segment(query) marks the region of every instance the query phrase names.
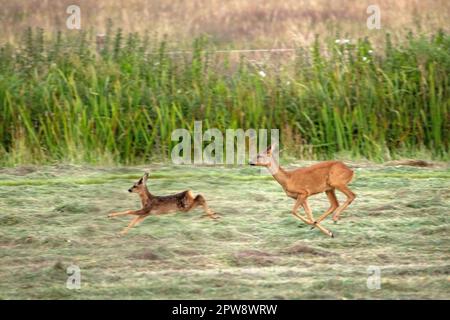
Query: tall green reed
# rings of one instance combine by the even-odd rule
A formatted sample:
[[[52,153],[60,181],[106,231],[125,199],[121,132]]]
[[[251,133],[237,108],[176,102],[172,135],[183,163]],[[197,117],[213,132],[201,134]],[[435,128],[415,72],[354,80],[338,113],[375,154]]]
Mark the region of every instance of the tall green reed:
[[[300,157],[319,159],[342,157],[371,159],[379,161],[392,158],[421,156],[425,153],[436,159],[448,159],[449,143],[449,115],[450,35],[441,31],[430,37],[409,35],[402,43],[393,44],[388,34],[383,51],[372,47],[368,38],[350,42],[324,43],[317,39],[312,48],[299,48],[294,59],[259,65],[224,54],[216,54],[205,38],[195,39],[189,53],[179,54],[169,52],[168,43],[151,41],[148,37],[135,34],[124,35],[120,30],[113,32],[110,26],[102,48],[96,51],[94,35],[83,32],[73,35],[59,33],[46,38],[43,31],[28,29],[19,48],[4,44],[0,49],[0,152],[2,164],[49,163],[56,161],[100,163],[141,163],[154,158],[169,158],[172,146],[178,142],[171,141],[171,132],[177,128],[193,129],[194,120],[203,120],[203,127],[224,130],[230,128],[280,128],[281,142],[287,153]]]

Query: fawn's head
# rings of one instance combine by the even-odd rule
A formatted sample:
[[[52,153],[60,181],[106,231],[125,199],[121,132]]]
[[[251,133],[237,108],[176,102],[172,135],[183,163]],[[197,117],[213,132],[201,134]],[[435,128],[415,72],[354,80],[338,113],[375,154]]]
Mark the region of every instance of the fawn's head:
[[[139,193],[145,190],[146,188],[146,183],[149,175],[150,174],[146,172],[143,177],[142,177],[135,183],[133,185],[130,189],[127,190],[130,192]]]
[[[255,166],[270,166],[272,162],[273,151],[275,147],[275,145],[271,145],[264,151],[258,154],[254,159],[249,162],[250,165]]]

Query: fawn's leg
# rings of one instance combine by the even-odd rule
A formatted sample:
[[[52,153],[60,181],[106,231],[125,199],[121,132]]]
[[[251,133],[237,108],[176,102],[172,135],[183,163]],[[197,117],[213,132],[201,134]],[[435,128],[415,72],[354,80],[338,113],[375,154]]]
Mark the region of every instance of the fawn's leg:
[[[112,213],[108,214],[108,216],[106,217],[110,218],[118,216],[129,215],[141,215],[149,213],[149,208],[141,208],[143,209],[135,210],[129,210],[121,212]]]
[[[116,212],[108,214],[108,216],[106,217],[110,218],[118,216],[129,215],[129,214],[133,214],[134,210],[129,210],[121,212]]]
[[[209,208],[206,202],[206,201],[202,195],[198,195],[193,199],[193,203],[189,209],[190,210],[198,206],[202,206],[206,216],[212,219],[216,219],[218,218],[214,212]]]
[[[125,235],[129,230],[130,229],[144,220],[147,215],[143,216],[138,216],[132,219],[130,223],[125,229],[120,232],[121,235]]]
[[[327,196],[330,203],[330,206],[328,210],[321,216],[315,221],[315,223],[319,223],[323,220],[328,216],[334,212],[339,206],[339,204],[335,194],[335,191],[333,190],[330,190],[326,191]]]
[[[342,185],[340,186],[336,186],[337,189],[342,192],[347,196],[347,199],[342,205],[338,207],[332,218],[334,222],[337,222],[339,220],[339,216],[342,212],[344,210],[351,204],[356,197],[356,196],[346,185]]]

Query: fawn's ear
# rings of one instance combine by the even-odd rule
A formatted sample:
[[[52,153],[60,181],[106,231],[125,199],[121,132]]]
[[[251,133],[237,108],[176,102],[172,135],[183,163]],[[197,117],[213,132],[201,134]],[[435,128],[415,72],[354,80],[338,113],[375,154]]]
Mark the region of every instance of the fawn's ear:
[[[146,183],[149,176],[149,173],[147,172],[145,172],[143,177],[142,178],[143,182]]]

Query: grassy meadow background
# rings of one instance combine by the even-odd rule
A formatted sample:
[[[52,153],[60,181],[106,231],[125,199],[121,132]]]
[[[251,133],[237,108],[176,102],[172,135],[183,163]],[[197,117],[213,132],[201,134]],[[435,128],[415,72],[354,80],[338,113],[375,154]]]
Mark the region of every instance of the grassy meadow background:
[[[350,185],[359,198],[344,212],[338,224],[333,224],[329,218],[322,223],[336,234],[333,240],[293,217],[290,211],[294,202],[288,199],[271,176],[263,175],[255,168],[193,168],[158,165],[119,168],[67,166],[5,168],[0,171],[0,298],[7,299],[303,299],[449,299],[450,250],[449,241],[450,173],[448,167],[414,168],[356,162],[348,164],[355,170],[356,180]],[[130,217],[111,219],[106,217],[109,212],[140,207],[138,195],[128,193],[127,189],[148,169],[152,172],[147,186],[154,194],[167,194],[189,188],[204,195],[210,207],[222,216],[218,221],[201,218],[203,211],[197,210],[188,213],[149,217],[123,237],[117,235],[130,221]],[[66,290],[66,267],[74,264],[81,268],[81,290]],[[381,290],[367,289],[368,269],[372,265],[381,269]],[[328,208],[326,196],[311,197],[310,205],[316,218]],[[308,162],[293,162],[294,167],[308,165]],[[343,202],[343,195],[338,193],[338,199]]]
[[[450,2],[444,0],[416,1],[376,1],[381,10],[381,30],[369,30],[366,25],[368,1],[321,0],[211,1],[103,1],[0,1],[0,244],[0,299],[60,299],[265,298],[269,299],[450,298],[449,234],[450,34]],[[294,219],[290,213],[293,204],[264,170],[233,166],[175,166],[170,163],[170,152],[177,141],[171,141],[171,132],[179,128],[193,129],[195,121],[203,121],[203,129],[280,129],[282,164],[292,168],[327,159],[342,159],[357,172],[350,187],[358,196],[337,225],[323,221],[337,236],[332,240]],[[116,235],[128,222],[128,218],[106,219],[108,212],[139,207],[138,197],[126,191],[149,168],[151,172],[149,189],[160,196],[189,188],[204,195],[212,208],[223,216],[218,222],[200,219],[201,211],[149,218],[123,238]],[[78,4],[82,13],[81,30],[66,30],[67,5]],[[81,268],[82,290],[66,289],[66,268],[74,263]],[[369,290],[366,285],[369,265],[381,267],[381,290]],[[328,208],[325,195],[310,199],[315,217]],[[233,49],[293,48],[285,52],[237,52]]]

